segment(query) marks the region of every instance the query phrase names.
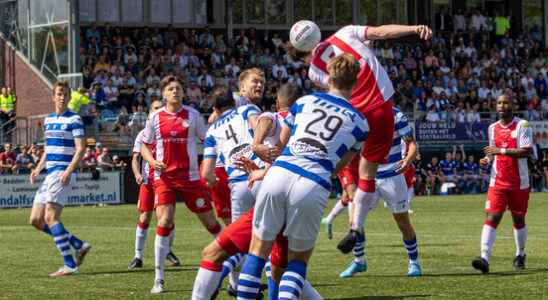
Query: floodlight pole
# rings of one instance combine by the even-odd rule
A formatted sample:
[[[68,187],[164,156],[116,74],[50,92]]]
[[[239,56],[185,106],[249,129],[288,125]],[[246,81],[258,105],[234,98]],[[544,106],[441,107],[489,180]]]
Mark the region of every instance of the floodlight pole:
[[[78,73],[80,70],[80,57],[79,53],[80,43],[80,29],[79,6],[79,0],[68,0],[67,4],[69,9],[69,31],[68,35],[69,43],[69,73]]]

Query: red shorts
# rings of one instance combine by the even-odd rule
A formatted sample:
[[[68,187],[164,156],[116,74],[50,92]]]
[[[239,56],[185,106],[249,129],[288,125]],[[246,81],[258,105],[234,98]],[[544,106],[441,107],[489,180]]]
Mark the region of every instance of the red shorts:
[[[252,237],[253,209],[244,214],[237,220],[226,227],[216,239],[221,248],[229,255],[231,256],[238,253],[248,253]],[[275,241],[272,250],[270,260],[273,265],[286,268],[287,260],[288,243],[287,239],[280,232]]]
[[[153,183],[149,183],[151,184],[141,184],[139,192],[138,209],[138,211],[142,213],[145,212],[152,212],[154,209],[154,197],[155,199],[154,191],[154,187]]]
[[[338,176],[343,189],[345,189],[349,186],[353,184],[357,186],[359,178],[359,169],[360,155],[355,155],[353,159],[337,174]]]
[[[489,187],[488,191],[485,211],[488,213],[501,213],[508,209],[514,214],[520,216],[524,216],[527,214],[529,195],[529,188],[520,190],[521,189],[509,189],[493,187]]]
[[[379,164],[386,162],[393,142],[394,122],[393,104],[391,100],[389,100],[377,108],[363,113],[367,120],[369,127],[369,133],[367,138],[363,145],[363,148],[361,154],[367,161]]]
[[[154,180],[154,189],[156,193],[154,204],[154,207],[169,204],[175,205],[178,192],[181,193],[183,200],[191,212],[195,213],[202,213],[210,211],[212,209],[210,196],[206,188],[200,180],[194,181],[168,181],[161,178]]]
[[[405,180],[408,188],[410,188],[414,187],[416,180],[415,176],[416,172],[416,169],[414,165],[415,164],[411,164],[404,173]]]
[[[214,187],[209,189],[213,203],[218,218],[231,218],[231,192],[228,183],[228,176],[224,168],[225,167],[215,167],[215,174],[217,178],[217,183]]]

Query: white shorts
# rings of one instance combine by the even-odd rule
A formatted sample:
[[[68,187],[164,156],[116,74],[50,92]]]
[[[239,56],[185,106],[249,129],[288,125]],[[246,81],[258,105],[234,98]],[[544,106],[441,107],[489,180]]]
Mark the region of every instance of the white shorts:
[[[313,248],[319,232],[321,220],[330,192],[316,182],[283,168],[274,166],[269,171],[263,180],[262,187],[258,193],[255,207],[253,225],[253,233],[262,240],[273,241],[285,225],[283,233],[288,239],[288,248],[293,251],[305,251]]]
[[[407,185],[403,174],[399,174],[399,175],[381,179],[376,179],[376,189],[375,194],[373,200],[369,204],[369,210],[372,210],[376,208],[381,197],[383,199],[387,208],[393,213],[403,213],[409,211],[408,190]]]
[[[47,203],[55,203],[59,205],[64,206],[68,199],[68,193],[70,190],[70,185],[74,183],[76,179],[76,174],[72,173],[69,185],[64,186],[61,184],[60,179],[63,172],[62,171],[58,171],[47,175],[42,183],[39,188],[35,196],[34,200],[34,204],[43,205]]]
[[[248,180],[240,182],[230,183],[229,186],[231,193],[231,221],[233,222],[240,218],[240,216],[249,211],[254,206],[255,202],[255,197],[260,186],[260,182],[255,182],[251,191],[248,187]]]

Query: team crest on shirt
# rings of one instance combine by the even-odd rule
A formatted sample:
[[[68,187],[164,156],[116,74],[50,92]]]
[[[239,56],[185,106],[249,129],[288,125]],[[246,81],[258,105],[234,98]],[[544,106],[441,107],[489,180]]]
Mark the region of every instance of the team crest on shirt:
[[[170,135],[173,137],[176,137],[177,135],[177,131],[170,131]]]
[[[205,202],[203,198],[198,198],[195,203],[198,208],[200,208],[204,206],[205,204]]]
[[[181,122],[181,124],[183,128],[188,128],[190,125],[189,121],[185,119],[182,119]]]

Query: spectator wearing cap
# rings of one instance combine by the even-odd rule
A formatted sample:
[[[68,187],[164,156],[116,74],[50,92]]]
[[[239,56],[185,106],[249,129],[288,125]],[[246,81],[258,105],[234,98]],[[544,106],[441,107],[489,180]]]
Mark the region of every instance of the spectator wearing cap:
[[[119,170],[125,170],[127,166],[127,163],[120,159],[121,158],[117,155],[114,155],[112,159],[113,159],[113,161],[114,169]]]

